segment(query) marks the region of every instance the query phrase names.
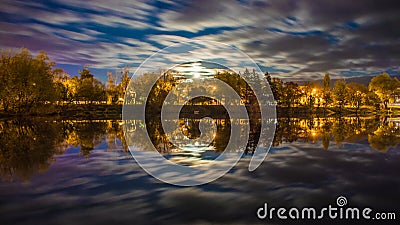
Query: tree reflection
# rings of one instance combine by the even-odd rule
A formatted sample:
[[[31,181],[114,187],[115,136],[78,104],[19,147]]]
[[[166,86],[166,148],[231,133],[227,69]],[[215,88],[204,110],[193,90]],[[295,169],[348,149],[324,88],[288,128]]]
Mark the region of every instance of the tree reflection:
[[[295,141],[306,142],[312,142],[321,141],[324,149],[328,150],[331,140],[337,145],[341,145],[346,142],[348,143],[361,142],[364,140],[368,140],[370,146],[377,150],[385,152],[391,147],[396,147],[400,142],[400,124],[399,119],[395,119],[374,117],[360,118],[362,117],[333,117],[329,118],[279,118],[277,126],[273,146],[278,146],[283,143],[290,143]]]
[[[14,120],[10,121],[0,121],[0,174],[3,180],[9,181],[18,180],[28,181],[37,171],[45,171],[54,159],[53,155],[62,153],[64,149],[56,148],[63,140],[62,134],[59,131],[61,127],[57,124],[49,123],[43,121],[31,120]]]
[[[91,152],[101,142],[106,141],[109,150],[115,149],[124,151],[128,150],[123,137],[122,122],[118,121],[53,121],[49,118],[46,119],[18,119],[6,121],[0,121],[0,175],[2,180],[7,181],[12,181],[17,180],[28,181],[32,176],[38,172],[46,171],[49,166],[55,161],[57,155],[62,154],[73,146],[80,147],[80,153],[87,158]]]
[[[19,180],[28,181],[36,172],[44,171],[54,162],[57,154],[62,154],[73,146],[80,147],[80,154],[88,158],[92,152],[101,142],[107,145],[106,150],[128,151],[126,143],[132,143],[134,148],[140,150],[156,150],[163,154],[168,154],[176,150],[165,134],[158,132],[161,125],[156,122],[147,128],[145,122],[138,120],[124,121],[127,126],[123,126],[123,121],[57,121],[38,119],[26,120],[20,119],[5,121],[0,121],[0,173],[1,179],[7,181]],[[321,118],[313,118],[279,118],[272,146],[278,146],[283,143],[300,142],[321,142],[324,149],[328,150],[332,142],[338,145],[347,142],[358,142],[363,143],[366,139],[374,149],[384,152],[400,143],[400,119],[372,117],[364,118],[359,117]],[[207,140],[212,140],[211,145],[216,153],[223,151],[229,141],[231,130],[229,119],[213,119],[212,123],[216,125],[216,133],[212,132],[207,136]],[[199,125],[200,119],[179,118],[181,135],[191,139],[200,137]],[[254,152],[255,145],[252,137],[259,136],[258,129],[250,130],[248,146],[243,150],[246,154]],[[232,122],[249,123],[245,119]],[[125,135],[122,127],[126,128]],[[241,140],[230,140],[234,142]]]
[[[68,138],[66,141],[66,143],[76,147],[80,146],[81,150],[81,154],[86,157],[88,157],[90,153],[95,147],[97,145],[101,143],[105,139],[106,129],[107,125],[106,122],[86,121],[80,121],[78,122],[67,122],[69,126],[67,127],[69,128],[67,132],[68,134]]]
[[[368,140],[371,146],[376,149],[380,151],[385,152],[391,147],[393,147],[397,146],[400,142],[400,127],[398,122],[389,121],[385,120],[373,133],[368,135]]]

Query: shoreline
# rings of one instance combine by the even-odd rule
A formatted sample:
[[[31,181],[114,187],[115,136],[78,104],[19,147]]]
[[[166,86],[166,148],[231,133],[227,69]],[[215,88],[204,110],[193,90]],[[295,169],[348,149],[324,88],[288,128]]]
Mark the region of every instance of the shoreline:
[[[122,105],[87,104],[85,105],[77,105],[57,106],[53,112],[45,113],[10,113],[0,112],[0,120],[32,117],[40,118],[38,117],[56,117],[64,119],[99,119],[122,120]],[[277,118],[299,118],[322,117],[357,117],[380,116],[400,116],[400,108],[392,108],[388,110],[372,110],[369,108],[361,108],[357,111],[352,108],[345,108],[341,111],[337,108],[329,108],[317,107],[311,110],[306,107],[282,107],[278,106],[276,109]],[[217,115],[220,110],[218,109],[216,113]],[[224,112],[220,113],[224,115]]]

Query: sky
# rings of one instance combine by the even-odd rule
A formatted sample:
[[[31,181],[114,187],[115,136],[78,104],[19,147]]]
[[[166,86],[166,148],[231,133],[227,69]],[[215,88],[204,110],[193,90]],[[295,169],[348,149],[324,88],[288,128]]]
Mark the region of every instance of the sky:
[[[330,73],[332,78],[379,74],[385,71],[394,75],[400,74],[400,4],[394,0],[365,0],[361,1],[339,0],[302,0],[271,0],[267,1],[239,0],[194,0],[190,1],[150,0],[129,1],[119,0],[67,0],[34,0],[0,0],[0,49],[10,49],[27,48],[35,54],[42,50],[47,52],[52,61],[72,75],[78,75],[78,71],[86,64],[95,76],[105,81],[107,72],[114,72],[126,65],[130,66],[132,72],[148,57],[160,50],[173,44],[188,41],[193,39],[216,41],[233,46],[247,54],[258,64],[262,71],[268,71],[274,76],[289,80],[309,80],[320,79],[326,72]]]

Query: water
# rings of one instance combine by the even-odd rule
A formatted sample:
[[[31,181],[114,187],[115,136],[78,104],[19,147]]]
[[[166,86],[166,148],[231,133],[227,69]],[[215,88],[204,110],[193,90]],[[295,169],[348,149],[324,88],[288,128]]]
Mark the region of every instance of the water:
[[[257,219],[255,211],[266,202],[272,206],[298,207],[307,206],[323,207],[330,204],[334,205],[338,196],[346,196],[350,206],[368,206],[377,211],[399,212],[400,188],[400,126],[398,118],[335,118],[279,119],[273,146],[264,163],[254,172],[247,171],[250,154],[246,155],[228,174],[209,184],[196,187],[182,188],[162,183],[146,174],[134,161],[124,145],[121,121],[61,121],[56,119],[16,120],[0,122],[0,176],[0,224],[186,224],[205,224],[209,223],[228,224],[264,224],[268,222]],[[190,155],[192,166],[211,158]],[[162,148],[163,154],[170,159],[174,154],[174,148]],[[216,144],[209,146],[217,155]],[[135,129],[139,130],[144,127],[137,123]],[[184,154],[179,154],[181,160]],[[275,220],[278,224],[283,221]]]

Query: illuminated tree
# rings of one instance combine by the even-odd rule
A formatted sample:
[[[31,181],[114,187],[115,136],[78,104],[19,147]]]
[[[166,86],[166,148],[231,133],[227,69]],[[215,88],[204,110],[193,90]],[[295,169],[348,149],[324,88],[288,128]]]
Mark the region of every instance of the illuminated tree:
[[[89,69],[88,70],[88,65],[84,65],[84,69],[79,71],[79,72],[81,79],[93,78],[94,77],[93,74],[92,75]]]
[[[81,76],[78,83],[77,91],[76,96],[77,94],[77,100],[93,103],[95,101],[105,101],[106,99],[106,93],[104,84],[93,76],[88,69],[86,65],[84,69],[84,70],[80,72]]]
[[[325,108],[329,106],[333,101],[330,87],[331,85],[331,81],[329,73],[327,73],[324,75],[323,86],[323,96],[324,104],[323,102]]]
[[[108,72],[107,75],[106,88],[107,98],[107,102],[109,103],[113,103],[117,101],[118,99],[118,92],[116,84],[117,80],[117,74],[114,75],[112,72]]]
[[[380,99],[382,104],[383,104],[385,109],[389,108],[388,107],[388,102],[393,101],[396,93],[400,87],[400,83],[398,79],[396,78],[392,78],[386,73],[377,76],[373,78],[369,84],[369,90],[374,92]]]
[[[0,176],[2,180],[12,181],[19,180],[28,181],[35,173],[46,170],[55,159],[53,155],[62,153],[62,149],[58,148],[59,144],[63,141],[62,127],[58,124],[39,119],[32,120],[21,118],[17,120],[6,120],[0,122]]]
[[[119,98],[123,99],[125,95],[125,92],[129,84],[131,79],[129,75],[129,67],[124,67],[124,68],[121,72],[121,83],[117,86],[117,90]]]
[[[363,104],[367,102],[368,89],[367,87],[361,84],[355,83],[350,83],[346,85],[346,98],[351,107],[355,107],[357,112]]]
[[[91,104],[96,101],[104,101],[106,100],[105,91],[105,86],[100,81],[95,78],[85,78],[87,79],[82,79],[79,81],[79,85],[77,90],[78,100],[88,102]]]
[[[396,147],[400,142],[400,127],[398,126],[393,122],[384,122],[378,129],[371,134],[368,135],[368,140],[371,146],[372,147],[380,151],[385,152],[391,147]]]
[[[343,108],[346,103],[346,85],[344,80],[337,80],[334,85],[333,91],[335,103],[339,108],[341,112]]]
[[[55,64],[51,62],[46,53],[42,51],[35,57],[26,49],[22,49],[21,51],[16,53],[9,51],[1,51],[0,68],[0,105],[3,110],[7,112],[28,113],[42,111],[49,111],[51,103],[55,101],[55,88],[53,84],[54,72],[52,68]]]
[[[290,108],[293,105],[297,103],[302,94],[299,90],[298,85],[297,83],[291,82],[286,82],[284,85],[282,92],[281,99],[282,104]]]
[[[313,82],[308,82],[305,89],[304,88],[304,93],[302,93],[305,97],[306,98],[306,102],[305,103],[307,107],[311,110],[313,109],[316,102],[317,97],[319,88],[317,83]]]

